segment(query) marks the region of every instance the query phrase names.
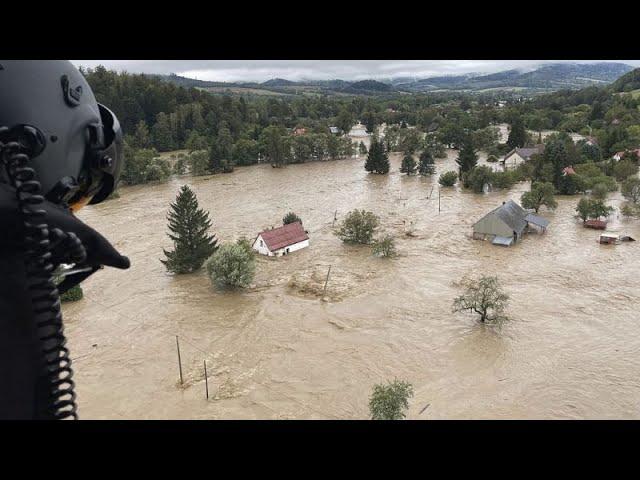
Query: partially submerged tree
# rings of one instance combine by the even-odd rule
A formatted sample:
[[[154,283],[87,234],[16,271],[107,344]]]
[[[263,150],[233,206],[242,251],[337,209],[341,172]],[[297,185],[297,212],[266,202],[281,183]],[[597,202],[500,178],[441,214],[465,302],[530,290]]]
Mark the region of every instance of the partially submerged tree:
[[[465,187],[470,188],[476,193],[483,193],[485,184],[491,186],[493,178],[493,173],[490,167],[483,165],[474,168],[464,176],[465,182]]]
[[[413,395],[413,387],[409,382],[397,380],[384,384],[375,384],[369,400],[369,408],[372,420],[403,420],[406,416],[405,412],[409,407],[408,401]]]
[[[477,165],[478,157],[474,149],[474,147],[470,137],[466,137],[459,152],[458,158],[455,160],[459,167],[459,171],[460,175],[464,174],[471,171]]]
[[[507,144],[511,149],[518,147],[524,147],[527,140],[527,134],[522,120],[519,116],[512,122],[510,132],[508,137]]]
[[[640,202],[640,178],[634,177],[629,177],[622,183],[621,188],[621,192],[624,197],[629,201],[635,205],[638,205]]]
[[[435,163],[432,155],[429,150],[424,150],[421,154],[419,158],[419,162],[418,169],[419,174],[424,176],[427,175],[431,175],[435,173]]]
[[[371,212],[356,209],[348,213],[337,231],[337,235],[346,243],[370,244],[374,234],[379,224],[379,220],[377,216]]]
[[[614,211],[613,207],[608,206],[601,200],[584,197],[580,199],[576,208],[577,216],[579,218],[584,222],[588,219],[598,219],[602,217],[606,217]]]
[[[438,182],[439,180],[440,185],[446,187],[454,186],[458,178],[458,174],[454,171],[447,171],[440,176]]]
[[[371,141],[367,159],[365,163],[365,170],[371,173],[385,174],[389,172],[390,166],[388,156],[382,143],[374,136]]]
[[[500,287],[497,276],[483,276],[478,279],[464,279],[460,282],[462,287],[464,287],[464,293],[454,299],[453,306],[453,312],[469,311],[474,312],[479,315],[481,323],[490,322],[494,322],[505,318],[503,313],[508,303],[509,297]]]
[[[411,175],[415,174],[416,170],[416,162],[411,154],[407,153],[403,158],[400,170],[401,173],[406,173],[407,175]]]
[[[235,243],[224,243],[206,262],[205,267],[210,278],[213,284],[220,287],[239,288],[243,288],[249,286],[255,274],[255,256],[252,250],[249,242],[245,239],[241,239]]]
[[[548,208],[553,210],[557,207],[557,203],[554,197],[555,190],[553,184],[546,182],[533,182],[530,192],[524,192],[521,197],[522,206],[527,209],[533,209],[537,213],[542,205],[544,205]]]
[[[168,215],[170,233],[168,235],[174,243],[174,249],[170,251],[163,250],[167,260],[160,260],[170,272],[179,274],[192,272],[200,268],[206,259],[212,255],[217,249],[217,241],[214,235],[209,235],[208,231],[211,226],[208,213],[199,207],[195,193],[185,184],[178,193],[175,203],[171,203],[171,210]]]
[[[65,292],[60,295],[60,302],[73,302],[81,300],[83,297],[83,291],[80,285],[76,285]]]
[[[285,225],[293,223],[298,222],[302,223],[302,220],[293,212],[288,212],[283,218],[283,225]]]
[[[375,240],[372,251],[374,255],[385,257],[391,257],[396,254],[395,241],[392,235],[386,235],[376,240]]]

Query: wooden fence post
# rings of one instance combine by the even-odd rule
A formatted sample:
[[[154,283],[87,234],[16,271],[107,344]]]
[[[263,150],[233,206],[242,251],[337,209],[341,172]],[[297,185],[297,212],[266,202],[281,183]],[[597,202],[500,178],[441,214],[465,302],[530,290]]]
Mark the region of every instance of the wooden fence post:
[[[178,337],[176,334],[176,341],[178,358],[179,366],[180,378],[180,382],[182,386],[183,383],[183,374],[182,370],[181,359],[179,343]]]
[[[331,265],[330,264],[328,271],[324,286],[323,295],[324,296],[326,296],[326,291],[328,282],[331,269]]]
[[[207,368],[206,364],[206,360],[204,360],[204,367],[205,379],[206,395],[207,401],[209,398],[208,381]]]

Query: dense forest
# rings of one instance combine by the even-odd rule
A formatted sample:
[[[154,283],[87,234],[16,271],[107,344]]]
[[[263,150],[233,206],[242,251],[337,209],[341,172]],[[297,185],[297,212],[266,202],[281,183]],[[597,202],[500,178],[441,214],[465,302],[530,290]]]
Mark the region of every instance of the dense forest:
[[[232,171],[234,167],[266,161],[275,166],[308,161],[347,158],[354,152],[351,141],[347,136],[330,134],[329,126],[337,126],[340,132],[348,132],[356,122],[361,122],[369,132],[376,132],[381,124],[386,126],[381,144],[386,151],[402,151],[409,155],[427,151],[435,158],[442,156],[445,148],[459,149],[461,158],[459,176],[467,188],[488,181],[490,173],[476,166],[478,149],[485,151],[494,161],[512,149],[541,142],[540,130],[555,130],[560,132],[545,139],[546,150],[509,178],[492,177],[494,185],[506,186],[523,179],[552,183],[558,193],[571,194],[589,190],[597,183],[607,185],[608,190],[616,189],[615,178],[621,181],[637,171],[637,159],[631,151],[640,147],[640,69],[630,71],[608,86],[561,91],[529,98],[510,93],[467,94],[458,92],[363,95],[253,95],[214,94],[195,88],[185,88],[152,76],[118,73],[100,67],[83,72],[99,100],[109,106],[118,116],[125,132],[127,162],[122,181],[132,184],[163,179],[172,173],[206,174]],[[186,150],[172,166],[160,158],[159,152]],[[507,144],[500,144],[496,125],[509,123],[511,133]],[[614,165],[610,158],[617,152],[626,152],[624,166]],[[573,142],[567,133],[578,133],[590,137],[590,141]],[[569,178],[562,174],[564,167],[577,166],[576,175]]]

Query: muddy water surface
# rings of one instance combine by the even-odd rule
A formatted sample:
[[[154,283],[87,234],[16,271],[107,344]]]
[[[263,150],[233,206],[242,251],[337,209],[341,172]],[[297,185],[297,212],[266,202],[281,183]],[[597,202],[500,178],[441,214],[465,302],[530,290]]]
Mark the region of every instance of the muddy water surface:
[[[640,418],[640,322],[638,318],[640,255],[638,242],[604,247],[597,243],[598,232],[582,228],[573,217],[577,197],[559,198],[557,211],[540,213],[552,221],[546,235],[529,235],[515,247],[503,248],[470,239],[472,223],[507,199],[518,199],[529,185],[522,183],[510,190],[477,195],[454,188],[442,189],[439,214],[437,179],[400,176],[398,156],[393,158],[389,176],[368,175],[363,168],[364,158],[294,165],[279,170],[263,165],[241,168],[228,175],[175,179],[166,184],[123,188],[120,198],[82,210],[81,218],[104,233],[133,262],[130,271],[103,270],[84,283],[85,299],[65,306],[65,321],[74,362],[81,418],[278,418],[347,419],[368,417],[368,396],[373,384],[396,377],[410,381],[416,387],[408,417],[417,419],[466,418]],[[216,292],[203,273],[172,277],[158,260],[171,244],[166,234],[166,212],[183,182],[193,186],[201,205],[210,211],[216,235],[222,242],[255,235],[259,230],[277,224],[289,209],[299,214],[310,233],[311,247],[279,259],[258,258],[255,285],[244,293]],[[460,292],[454,283],[466,274],[497,274],[511,297],[509,322],[500,329],[479,325],[471,315],[450,313],[452,300]],[[390,260],[372,257],[368,248],[343,245],[331,232],[335,211],[339,220],[352,208],[366,208],[381,216],[382,230],[396,235],[400,256]],[[640,222],[613,218],[611,229],[640,239]],[[175,336],[180,338],[184,385],[180,387]],[[437,160],[438,173],[455,168],[453,151],[446,160]],[[332,268],[326,302],[318,295],[330,264]],[[207,360],[211,398],[206,401],[202,361]],[[608,201],[616,207],[621,199],[617,192]]]

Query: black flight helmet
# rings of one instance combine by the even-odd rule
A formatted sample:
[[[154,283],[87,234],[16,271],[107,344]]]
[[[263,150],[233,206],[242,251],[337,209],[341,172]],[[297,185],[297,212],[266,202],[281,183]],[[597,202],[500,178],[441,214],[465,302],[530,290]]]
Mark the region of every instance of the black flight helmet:
[[[0,60],[0,129],[2,142],[19,141],[32,156],[28,166],[34,169],[42,188],[41,192],[50,202],[69,205],[74,211],[85,205],[99,203],[115,189],[123,164],[122,132],[116,116],[107,108],[97,102],[91,89],[82,74],[69,61],[49,60]],[[0,172],[0,181],[7,183],[6,172]]]

